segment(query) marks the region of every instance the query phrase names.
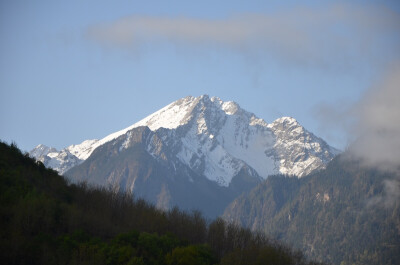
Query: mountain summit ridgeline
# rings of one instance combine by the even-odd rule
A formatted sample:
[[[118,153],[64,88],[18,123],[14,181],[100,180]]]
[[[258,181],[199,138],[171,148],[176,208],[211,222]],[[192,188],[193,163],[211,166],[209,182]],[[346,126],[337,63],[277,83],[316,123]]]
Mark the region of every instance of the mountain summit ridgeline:
[[[111,134],[100,140],[87,140],[77,145],[72,145],[60,151],[40,144],[29,153],[45,164],[75,181],[85,181],[97,185],[110,185],[117,190],[128,191],[147,198],[163,209],[178,205],[184,208],[198,208],[202,210],[206,206],[215,205],[215,209],[208,214],[220,214],[224,207],[238,194],[255,186],[270,175],[283,174],[295,177],[302,177],[314,171],[325,168],[326,164],[339,152],[300,125],[293,117],[282,117],[269,124],[231,101],[225,102],[219,98],[205,95],[197,97],[190,96],[177,100],[129,127]],[[203,203],[193,203],[195,198]]]

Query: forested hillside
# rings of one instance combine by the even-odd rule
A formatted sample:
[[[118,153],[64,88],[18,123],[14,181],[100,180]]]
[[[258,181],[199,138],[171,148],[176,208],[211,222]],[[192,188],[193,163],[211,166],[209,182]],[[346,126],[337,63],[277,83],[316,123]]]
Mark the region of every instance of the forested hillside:
[[[296,252],[267,238],[262,234],[228,224],[221,219],[206,221],[199,212],[185,213],[176,208],[167,212],[158,210],[153,206],[140,199],[135,199],[129,194],[117,193],[104,189],[96,189],[83,184],[79,185],[70,184],[53,170],[46,169],[43,164],[32,159],[27,154],[23,154],[16,146],[0,143],[0,240],[0,259],[3,264],[314,264],[305,260],[300,252]]]
[[[282,176],[273,176],[247,194],[235,200],[225,211],[224,218],[250,228],[260,230],[301,250],[314,259],[335,264],[400,264],[400,206],[390,189],[395,189],[396,182],[393,174],[383,173],[374,169],[362,167],[358,161],[352,161],[339,156],[328,165],[327,169],[303,178],[299,179]]]

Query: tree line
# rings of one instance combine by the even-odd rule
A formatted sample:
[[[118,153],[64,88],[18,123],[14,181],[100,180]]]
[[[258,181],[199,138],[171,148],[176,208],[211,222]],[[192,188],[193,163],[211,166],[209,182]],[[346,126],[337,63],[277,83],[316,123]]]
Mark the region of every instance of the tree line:
[[[55,171],[46,167],[20,151],[15,144],[9,145],[0,141],[0,260],[5,264],[221,264],[317,264],[307,260],[301,253],[270,239],[261,233],[257,233],[224,221],[220,218],[213,220],[206,220],[199,211],[185,212],[175,208],[168,211],[162,211],[143,200],[127,193],[118,193],[106,188],[88,186],[84,183],[78,184],[70,183]]]

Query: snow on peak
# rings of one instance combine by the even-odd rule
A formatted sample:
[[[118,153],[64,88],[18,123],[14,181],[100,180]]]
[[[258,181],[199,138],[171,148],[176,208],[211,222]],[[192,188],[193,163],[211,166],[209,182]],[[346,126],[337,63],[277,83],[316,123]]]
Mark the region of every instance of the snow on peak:
[[[55,148],[49,147],[45,145],[41,144],[37,145],[31,152],[30,150],[30,155],[34,157],[39,157],[47,155],[49,153],[53,152],[57,152],[57,150]]]
[[[131,126],[122,131],[127,131],[136,127],[143,126],[147,126],[154,131],[160,128],[175,129],[180,126],[186,124],[193,116],[193,112],[198,105],[204,108],[210,107],[214,107],[223,110],[226,114],[231,115],[235,114],[238,110],[242,110],[241,109],[238,104],[232,101],[224,102],[218,97],[211,97],[211,98],[207,95],[202,95],[198,97],[189,96],[178,100],[157,111]]]
[[[226,114],[231,115],[235,114],[240,108],[235,102],[229,101],[230,102],[226,102],[222,104],[222,108],[225,112]]]
[[[279,118],[274,121],[273,123],[288,124],[299,125],[299,124],[296,119],[295,119],[292,117],[285,116],[280,118]]]
[[[269,126],[268,125],[263,119],[258,118],[254,116],[252,116],[250,120],[250,123],[248,123],[252,126],[256,126],[257,125],[265,127]]]
[[[92,140],[86,140],[84,141],[80,144],[76,145],[72,145],[66,148],[69,152],[78,158],[82,160],[84,160],[88,158],[93,151],[98,145],[96,147],[96,143],[100,140],[94,139]]]
[[[197,98],[190,96],[183,98],[172,103],[150,115],[140,121],[129,127],[129,129],[141,126],[147,126],[154,131],[160,128],[174,129],[181,125],[186,124],[190,118],[191,112],[198,101],[209,96],[205,95]]]
[[[257,173],[262,179],[271,174],[282,173],[299,176],[321,166],[332,157],[330,152],[322,158],[322,153],[326,152],[326,144],[320,139],[309,133],[292,117],[282,117],[269,124],[255,115],[240,108],[238,104],[232,101],[223,102],[220,98],[202,95],[197,97],[187,96],[171,103],[125,129],[115,132],[99,140],[88,140],[76,145],[72,145],[60,151],[41,145],[32,150],[35,157],[46,157],[51,160],[48,164],[62,173],[87,159],[96,148],[125,134],[132,129],[142,126],[146,126],[154,132],[161,128],[173,130],[186,125],[186,129],[169,143],[175,146],[171,149],[176,150],[176,157],[182,162],[194,170],[201,170],[203,175],[212,180],[217,181],[220,185],[227,186],[235,175],[246,165]],[[164,135],[166,140],[171,135]]]
[[[50,149],[51,148],[43,144],[40,144],[36,146],[33,150],[41,151],[45,151]]]
[[[242,110],[238,104],[236,102],[232,101],[225,101],[227,102],[222,101],[219,97],[212,97],[210,100],[211,102],[215,104],[227,114],[229,115],[233,115],[237,113],[240,110]]]
[[[296,129],[301,131],[304,129],[301,125],[297,120],[291,117],[282,117],[277,119],[270,124],[268,124],[268,127],[274,131],[278,130],[283,132],[286,131]]]
[[[195,97],[189,96],[178,100],[157,111],[138,122],[126,128],[109,135],[100,140],[95,139],[93,140],[87,140],[77,145],[73,145],[69,146],[63,150],[73,155],[80,160],[86,160],[96,148],[125,134],[131,129],[142,126],[147,126],[154,131],[160,128],[174,129],[181,125],[185,124],[190,120],[194,107],[201,101],[210,101],[208,95],[204,95],[199,97]],[[58,151],[47,147],[40,145],[33,150],[31,152],[34,157],[42,157],[46,155],[50,152],[54,153]]]

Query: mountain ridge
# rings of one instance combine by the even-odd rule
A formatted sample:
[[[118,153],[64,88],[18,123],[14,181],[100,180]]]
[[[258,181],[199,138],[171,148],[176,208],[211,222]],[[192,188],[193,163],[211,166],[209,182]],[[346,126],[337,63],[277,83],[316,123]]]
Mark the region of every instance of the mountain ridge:
[[[309,132],[292,117],[282,117],[270,124],[259,118],[254,114],[243,109],[236,102],[225,102],[218,98],[205,95],[198,97],[188,97],[177,100],[130,126],[98,140],[88,140],[79,145],[72,145],[58,152],[53,149],[41,146],[30,154],[42,154],[37,159],[56,170],[63,172],[66,177],[75,183],[85,182],[91,185],[111,187],[116,191],[132,193],[147,200],[162,209],[170,209],[176,206],[186,210],[199,210],[209,217],[215,217],[222,214],[227,205],[239,195],[251,189],[271,175],[279,173],[298,178],[323,168],[335,155],[337,151],[320,138]]]
[[[252,113],[244,110],[236,103],[232,101],[223,102],[220,98],[204,95],[197,97],[188,96],[171,103],[143,119],[124,129],[111,134],[99,140],[87,140],[77,145],[72,145],[59,151],[42,145],[38,146],[30,152],[31,155],[45,164],[63,174],[73,167],[80,164],[88,158],[96,148],[115,139],[133,129],[142,126],[147,126],[151,130],[168,129],[174,132],[163,137],[168,138],[172,133],[176,137],[181,139],[182,145],[173,147],[182,149],[175,155],[192,169],[204,168],[202,174],[223,186],[228,186],[233,176],[237,174],[245,164],[254,169],[260,177],[264,179],[269,175],[279,173],[291,175],[302,176],[321,168],[339,152],[335,149],[327,145],[324,141],[305,130],[296,120],[290,117],[282,117],[269,124]],[[292,140],[293,145],[289,147],[286,138]],[[290,128],[290,135],[284,132]],[[293,159],[286,159],[292,154]],[[298,140],[297,144],[294,140]]]
[[[333,264],[399,264],[400,258],[400,212],[399,201],[388,197],[386,183],[398,179],[397,175],[374,168],[365,167],[362,162],[347,153],[343,153],[335,158],[328,164],[326,169],[311,174],[301,179],[289,178],[282,176],[272,176],[249,191],[244,193],[235,199],[225,210],[223,217],[226,221],[233,222],[239,225],[250,228],[255,231],[262,231],[300,250],[313,259]],[[391,199],[390,205],[384,202]]]

